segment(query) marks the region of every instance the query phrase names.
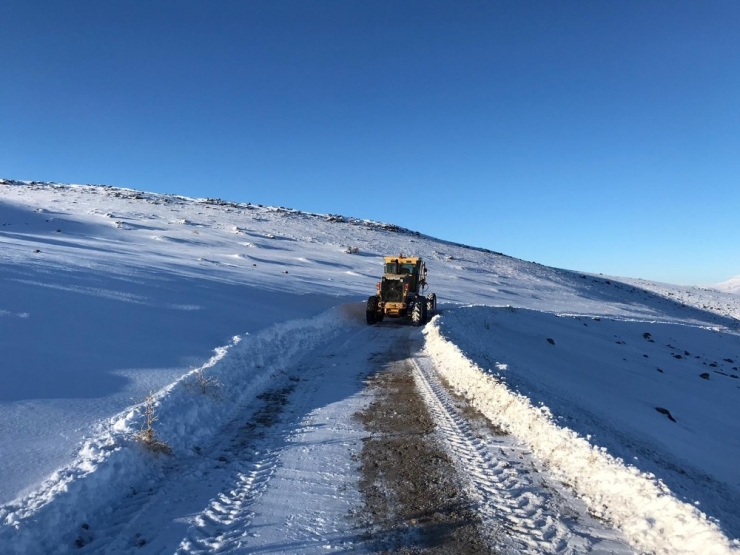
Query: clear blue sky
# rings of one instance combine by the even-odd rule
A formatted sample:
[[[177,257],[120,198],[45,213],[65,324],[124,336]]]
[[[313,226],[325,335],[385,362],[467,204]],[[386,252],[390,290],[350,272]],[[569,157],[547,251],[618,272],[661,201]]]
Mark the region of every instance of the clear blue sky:
[[[559,267],[683,283],[714,283],[740,273],[740,1],[336,1],[62,1],[4,0],[0,4],[0,177],[112,185],[202,197],[208,196],[389,221],[445,239],[471,244]]]

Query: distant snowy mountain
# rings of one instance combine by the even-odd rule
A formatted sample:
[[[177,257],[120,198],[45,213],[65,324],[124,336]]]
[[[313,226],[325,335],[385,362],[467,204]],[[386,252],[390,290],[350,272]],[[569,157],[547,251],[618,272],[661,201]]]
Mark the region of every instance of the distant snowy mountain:
[[[3,553],[318,552],[365,549],[361,525],[347,517],[362,512],[357,465],[366,433],[353,415],[373,396],[365,386],[367,375],[406,356],[436,420],[434,438],[450,443],[449,455],[464,472],[483,521],[495,523],[499,552],[582,553],[740,553],[740,468],[740,296],[726,292],[555,269],[488,250],[444,241],[395,225],[348,216],[306,213],[295,209],[150,193],[113,187],[0,180],[0,543]],[[389,321],[368,328],[364,320],[364,302],[376,289],[384,254],[402,253],[424,256],[441,311],[420,331]],[[146,428],[146,399],[151,391],[158,435],[172,456],[151,456],[135,438]],[[506,439],[481,440],[484,432],[467,428],[452,407],[463,402],[475,406]],[[261,406],[290,415],[280,426]],[[440,375],[460,399],[446,398]]]
[[[740,276],[736,276],[726,281],[716,284],[713,287],[718,290],[729,293],[736,294],[740,294]]]

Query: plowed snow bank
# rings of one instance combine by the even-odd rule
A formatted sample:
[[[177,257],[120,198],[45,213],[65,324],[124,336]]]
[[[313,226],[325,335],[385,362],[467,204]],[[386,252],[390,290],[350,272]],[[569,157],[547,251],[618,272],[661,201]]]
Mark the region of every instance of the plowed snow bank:
[[[440,330],[440,317],[436,317],[424,331],[426,338],[425,350],[439,372],[457,392],[463,395],[492,422],[511,433],[529,446],[537,457],[546,462],[556,478],[572,486],[594,514],[609,521],[619,528],[636,548],[658,554],[740,554],[740,546],[726,538],[715,524],[696,508],[680,501],[660,482],[608,454],[571,430],[555,423],[547,407],[534,407],[527,397],[513,392],[464,356],[457,346],[446,339]]]

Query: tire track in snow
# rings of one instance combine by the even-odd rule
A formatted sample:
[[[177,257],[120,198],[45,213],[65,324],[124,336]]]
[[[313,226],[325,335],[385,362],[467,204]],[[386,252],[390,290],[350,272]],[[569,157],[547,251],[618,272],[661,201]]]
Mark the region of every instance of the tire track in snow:
[[[269,481],[275,472],[281,449],[268,452],[266,456],[257,459],[246,465],[245,471],[238,473],[235,480],[236,486],[227,492],[222,492],[196,517],[176,553],[182,555],[193,555],[223,551],[228,547],[241,548],[241,540],[249,535],[247,528],[254,514],[249,510],[249,506],[261,497],[268,486]]]
[[[257,497],[265,488],[277,463],[280,450],[273,447],[280,444],[273,437],[271,449],[266,448],[265,430],[277,422],[282,402],[295,388],[295,383],[276,387],[258,396],[263,404],[256,409],[249,403],[245,403],[238,417],[231,421],[222,431],[223,439],[210,446],[208,455],[169,464],[147,490],[134,491],[126,501],[112,510],[105,525],[80,529],[78,539],[81,553],[172,553],[182,537],[177,530],[169,532],[167,522],[162,517],[170,512],[191,513],[194,507],[202,508],[201,500],[209,499],[214,491],[222,490],[193,521],[188,530],[193,536],[186,536],[181,543],[192,539],[193,553],[213,552],[216,546],[235,536],[234,532],[244,519],[238,522],[237,516],[243,516],[244,505]]]
[[[237,469],[230,481],[233,486],[218,494],[201,513],[196,516],[176,552],[181,555],[194,555],[224,550],[228,546],[239,547],[242,539],[248,535],[247,528],[253,516],[248,507],[263,494],[275,472],[284,444],[275,438],[287,435],[286,422],[273,432],[268,434],[266,429],[278,424],[289,395],[295,390],[294,384],[269,391],[257,397],[265,402],[264,406],[251,418],[233,438],[223,457],[230,457],[237,461]]]
[[[378,344],[379,332],[370,328],[361,328],[307,356],[299,367],[301,377],[291,376],[302,397],[288,402],[287,395],[275,398],[271,409],[249,420],[262,425],[246,441],[249,455],[244,466],[231,483],[235,486],[226,489],[193,519],[176,553],[180,555],[198,555],[217,552],[244,552],[309,553],[340,549],[353,549],[360,543],[359,532],[353,532],[337,520],[336,508],[322,504],[342,496],[342,460],[322,460],[326,455],[321,446],[346,445],[348,469],[355,466],[349,458],[350,444],[356,441],[355,449],[360,450],[360,441],[352,438],[346,427],[359,429],[359,424],[342,423],[342,417],[353,421],[354,411],[341,408],[349,399],[323,404],[337,395],[326,397],[326,391],[341,392],[351,381],[358,381],[354,389],[362,390],[362,366],[358,364]],[[278,507],[283,502],[286,487],[291,490],[286,513]],[[239,457],[242,440],[236,440],[235,445]],[[342,510],[341,517],[349,522],[349,514]],[[293,490],[299,484],[302,491]],[[283,404],[288,406],[284,415]]]
[[[506,554],[531,553],[562,554],[569,553],[632,553],[623,543],[613,539],[614,532],[606,529],[602,535],[593,529],[601,527],[592,518],[585,528],[578,521],[578,511],[566,505],[565,499],[559,499],[557,493],[546,489],[541,479],[531,476],[524,462],[514,459],[514,453],[522,451],[511,439],[500,438],[491,443],[479,438],[456,406],[451,396],[436,376],[431,363],[427,357],[416,355],[411,358],[418,387],[436,421],[441,438],[461,470],[461,476],[467,477],[471,497],[478,502],[478,512],[491,533],[491,538]]]
[[[219,495],[192,519],[176,552],[181,555],[236,551],[253,552],[312,552],[318,547],[319,551],[342,548],[359,541],[347,533],[346,525],[338,523],[331,506],[315,506],[328,497],[341,497],[343,485],[336,472],[342,473],[342,460],[325,461],[315,468],[314,456],[323,457],[320,445],[359,443],[343,430],[348,424],[341,422],[343,408],[331,408],[346,402],[332,403],[353,381],[358,383],[349,390],[362,390],[362,368],[355,359],[364,360],[368,351],[377,346],[378,331],[363,327],[306,355],[303,360],[291,373],[292,387],[282,395],[263,396],[268,402],[265,410],[250,418],[246,426],[252,429],[244,437],[233,440],[233,452],[227,457],[244,459],[242,466]],[[287,513],[274,512],[284,489],[295,487],[297,477],[301,485],[301,491],[292,491]],[[350,419],[355,410],[349,410],[346,415]],[[275,526],[280,530],[275,539]],[[265,529],[265,517],[270,522]],[[295,387],[296,393],[288,398]],[[350,428],[360,427],[351,423]]]

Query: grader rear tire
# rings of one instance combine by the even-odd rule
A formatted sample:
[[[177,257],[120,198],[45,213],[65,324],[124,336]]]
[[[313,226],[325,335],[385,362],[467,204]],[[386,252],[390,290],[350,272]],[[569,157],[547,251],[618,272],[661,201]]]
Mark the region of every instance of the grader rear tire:
[[[427,312],[432,312],[436,310],[436,305],[437,303],[436,298],[436,294],[434,293],[429,293],[426,298],[426,304]]]
[[[420,326],[423,324],[424,312],[425,304],[419,301],[416,301],[413,306],[411,313],[411,319],[414,326]]]

